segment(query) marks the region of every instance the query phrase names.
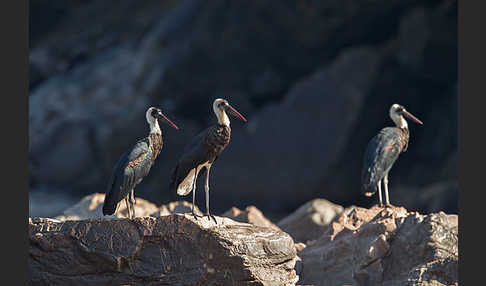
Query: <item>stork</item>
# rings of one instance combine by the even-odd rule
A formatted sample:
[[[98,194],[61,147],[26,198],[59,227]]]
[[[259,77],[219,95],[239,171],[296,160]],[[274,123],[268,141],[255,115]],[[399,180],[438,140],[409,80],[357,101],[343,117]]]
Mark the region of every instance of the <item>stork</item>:
[[[367,197],[372,196],[378,189],[379,205],[383,207],[381,188],[381,182],[383,184],[385,195],[385,207],[391,206],[389,201],[388,186],[388,173],[397,159],[399,154],[407,150],[410,135],[407,122],[404,116],[419,124],[423,124],[421,121],[409,112],[402,106],[398,104],[393,104],[389,111],[389,115],[397,127],[388,127],[384,128],[374,137],[370,141],[365,152],[361,177],[362,187],[362,191]]]
[[[217,124],[211,126],[200,133],[186,146],[182,155],[173,171],[170,183],[169,188],[176,191],[178,195],[183,196],[187,195],[192,191],[193,194],[192,199],[193,206],[191,212],[197,220],[197,216],[194,212],[196,184],[196,180],[199,173],[204,167],[206,171],[205,191],[206,205],[206,215],[209,221],[211,216],[216,223],[216,219],[210,214],[209,205],[209,174],[211,166],[229,143],[231,134],[230,121],[228,117],[227,112],[245,122],[248,120],[229,104],[227,100],[219,98],[213,102],[213,110],[218,120]]]
[[[160,109],[151,106],[146,112],[146,119],[150,127],[150,132],[148,136],[139,140],[127,151],[121,156],[113,169],[107,188],[102,211],[104,215],[113,215],[118,209],[120,203],[124,198],[127,209],[129,218],[135,217],[135,210],[134,206],[135,202],[134,193],[134,189],[149,172],[161,150],[163,145],[162,133],[159,124],[159,120],[167,123],[175,129],[179,129],[176,125],[165,116]]]

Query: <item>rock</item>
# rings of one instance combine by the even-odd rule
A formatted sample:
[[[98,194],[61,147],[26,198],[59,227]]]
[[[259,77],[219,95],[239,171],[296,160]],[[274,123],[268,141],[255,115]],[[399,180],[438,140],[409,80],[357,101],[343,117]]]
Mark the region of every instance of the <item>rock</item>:
[[[103,216],[102,211],[102,206],[105,198],[105,194],[99,193],[95,193],[85,197],[75,205],[63,211],[64,212],[60,215],[53,218],[61,221],[70,220],[80,220],[93,218],[112,217],[124,218],[128,215],[126,206],[123,200],[121,202],[117,212],[112,216]],[[140,217],[147,216],[159,210],[156,205],[141,198],[136,197],[135,212],[135,216]]]
[[[263,213],[254,206],[249,206],[243,211],[236,207],[233,207],[221,215],[224,217],[228,217],[236,221],[248,223],[258,226],[264,227],[268,227],[281,232],[281,229],[264,216]]]
[[[132,220],[124,219],[95,219],[60,222],[45,218],[29,219],[29,276],[31,285],[220,285],[295,285],[297,278],[294,268],[296,254],[292,238],[284,232],[234,221],[228,218],[216,217],[218,224],[204,219],[195,220],[191,214],[154,217],[139,217]]]
[[[384,285],[388,286],[403,285],[458,285],[458,215],[448,215],[442,212],[425,215],[414,212],[409,212],[402,207],[395,207],[383,209],[376,206],[370,209],[356,207],[351,211],[342,215],[332,223],[327,232],[316,241],[299,252],[302,263],[299,283],[321,285]]]
[[[181,214],[191,214],[192,204],[192,203],[182,200],[180,201],[170,202],[170,203],[162,205],[159,208],[155,213],[151,213],[150,215],[156,217],[164,216],[178,213]],[[201,215],[203,214],[196,205],[195,207],[194,205],[194,211],[197,215]]]
[[[278,226],[283,230],[291,235],[295,241],[301,242],[305,242],[316,239],[326,231],[328,226],[331,222],[333,220],[343,212],[344,208],[327,200],[318,198],[310,201],[301,206],[295,211],[278,222]]]

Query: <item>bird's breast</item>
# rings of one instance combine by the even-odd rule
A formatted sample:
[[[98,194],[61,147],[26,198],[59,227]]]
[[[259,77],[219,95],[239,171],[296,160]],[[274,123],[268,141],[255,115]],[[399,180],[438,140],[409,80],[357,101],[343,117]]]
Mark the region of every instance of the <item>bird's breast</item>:
[[[161,134],[151,133],[148,138],[149,140],[149,148],[153,149],[152,150],[152,161],[154,161],[161,151],[163,144],[163,140]]]
[[[231,129],[227,126],[221,125],[217,125],[215,128],[211,129],[207,137],[206,136],[205,144],[208,152],[209,152],[212,159],[220,154],[228,144],[230,140],[231,133]]]

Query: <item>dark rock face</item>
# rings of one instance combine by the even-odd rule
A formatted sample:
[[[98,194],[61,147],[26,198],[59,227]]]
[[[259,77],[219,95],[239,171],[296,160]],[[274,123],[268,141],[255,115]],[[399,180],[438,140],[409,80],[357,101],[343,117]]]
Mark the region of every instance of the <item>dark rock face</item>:
[[[29,219],[29,272],[32,285],[221,285],[294,285],[298,278],[294,270],[296,255],[292,238],[283,232],[236,222],[226,218],[217,217],[218,227],[213,222],[203,219],[196,220],[190,215],[170,215],[157,218],[149,217],[130,219],[95,219],[76,221],[58,222],[48,219]]]
[[[457,25],[457,1],[442,0],[426,1],[351,1],[344,6],[340,0],[305,2],[267,1],[145,1],[127,0],[116,4],[105,1],[73,1],[69,5],[58,2],[31,1],[32,33],[30,47],[29,148],[29,172],[32,191],[40,185],[55,187],[80,196],[104,191],[107,178],[120,155],[132,144],[148,132],[143,114],[148,106],[157,105],[182,128],[180,132],[163,127],[164,147],[150,174],[137,188],[137,194],[157,204],[180,199],[166,190],[170,173],[185,144],[199,131],[216,121],[210,106],[215,97],[225,97],[250,120],[246,125],[233,121],[231,142],[212,169],[212,209],[220,213],[230,206],[258,205],[264,211],[289,212],[315,197],[324,197],[342,205],[369,205],[373,202],[359,194],[361,160],[368,141],[382,128],[393,123],[388,118],[388,107],[394,103],[401,103],[425,122],[423,127],[411,126],[410,148],[401,157],[390,174],[390,198],[392,203],[405,205],[403,190],[413,189],[406,206],[429,211],[434,207],[419,196],[419,187],[446,182],[442,210],[457,212]],[[45,13],[53,13],[50,21],[43,21]]]
[[[355,207],[353,211],[343,214],[339,219],[332,223],[327,232],[314,242],[298,253],[302,264],[297,266],[301,284],[328,285],[410,285],[458,285],[458,215],[448,215],[442,212],[426,215],[410,212],[401,207],[396,207],[385,209],[374,207],[370,209]]]

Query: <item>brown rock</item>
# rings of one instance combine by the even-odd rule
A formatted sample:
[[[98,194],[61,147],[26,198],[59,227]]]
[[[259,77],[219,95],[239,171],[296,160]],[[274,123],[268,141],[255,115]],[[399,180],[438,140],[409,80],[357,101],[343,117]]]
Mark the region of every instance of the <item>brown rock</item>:
[[[233,207],[224,213],[222,216],[230,218],[236,221],[248,223],[258,226],[265,227],[269,227],[275,230],[282,231],[278,226],[274,224],[262,214],[263,213],[254,206],[249,206],[243,211],[236,207]]]
[[[302,261],[302,271],[298,272],[302,284],[311,283],[317,285],[384,285],[388,286],[403,285],[458,285],[458,238],[457,215],[448,215],[442,212],[426,215],[408,211],[402,207],[395,207],[384,209],[376,206],[370,209],[356,207],[352,210],[344,213],[337,220],[332,223],[327,232],[316,241],[298,253]]]
[[[191,214],[155,217],[138,217],[134,219],[96,219],[60,222],[43,218],[29,219],[29,270],[30,284],[35,285],[231,285],[294,285],[298,279],[294,269],[296,254],[292,238],[283,232],[234,221],[228,218],[216,217],[218,224],[206,219],[194,219]]]
[[[191,213],[192,205],[192,203],[182,200],[180,201],[170,202],[167,204],[161,205],[158,210],[154,213],[151,214],[151,216],[157,217],[169,215],[178,213],[181,214],[187,213]],[[202,215],[202,213],[197,206],[194,206],[194,212],[198,215]]]
[[[279,221],[278,226],[283,230],[291,235],[295,241],[304,242],[311,240],[316,239],[326,231],[331,221],[341,214],[343,211],[343,207],[332,203],[327,200],[318,198],[310,201],[304,204],[291,214]]]
[[[101,193],[94,193],[84,197],[83,199],[73,206],[65,210],[61,215],[55,217],[53,218],[62,221],[69,220],[78,220],[94,218],[99,218],[104,217],[102,213],[102,206],[105,198],[105,194]],[[157,211],[158,209],[156,205],[148,201],[141,198],[136,197],[135,212],[137,217],[147,216]],[[118,210],[119,211],[112,216],[104,216],[107,217],[113,217],[122,218],[127,217],[127,209],[124,201],[121,201]]]

